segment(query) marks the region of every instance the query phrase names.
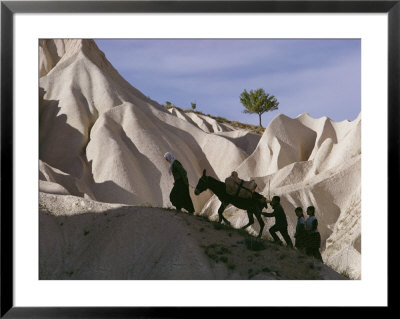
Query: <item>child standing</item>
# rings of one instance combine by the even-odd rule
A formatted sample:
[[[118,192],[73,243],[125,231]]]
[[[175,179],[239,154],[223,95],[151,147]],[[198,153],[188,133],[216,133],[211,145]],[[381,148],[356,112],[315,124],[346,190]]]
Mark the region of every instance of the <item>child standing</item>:
[[[295,247],[299,250],[305,252],[306,246],[306,236],[305,223],[305,219],[303,214],[303,210],[300,206],[295,209],[295,213],[298,219],[297,222],[295,236],[294,234],[295,240]]]
[[[320,234],[317,229],[318,225],[318,221],[316,217],[315,216],[315,210],[314,206],[309,206],[307,209],[307,215],[309,216],[306,221],[305,228],[307,236],[306,245],[306,251],[307,255],[312,256],[322,262],[323,262],[322,257],[319,251],[321,240]]]

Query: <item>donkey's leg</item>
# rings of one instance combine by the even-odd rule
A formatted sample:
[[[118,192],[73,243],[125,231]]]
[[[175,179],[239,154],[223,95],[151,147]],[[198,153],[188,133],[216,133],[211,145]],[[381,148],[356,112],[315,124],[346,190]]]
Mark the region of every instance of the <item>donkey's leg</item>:
[[[230,225],[230,222],[223,216],[223,212],[227,206],[228,204],[229,203],[221,202],[221,204],[218,210],[218,217],[219,215],[218,223],[221,223],[223,219],[223,221],[227,224]]]
[[[246,226],[241,227],[241,229],[245,229],[254,223],[254,221],[253,214],[251,210],[248,210],[246,211],[247,213],[249,221],[248,224],[244,225]]]
[[[257,238],[261,238],[261,237],[265,224],[262,218],[261,214],[261,210],[256,210],[255,213],[255,215],[258,221],[260,226],[260,230],[258,235]]]

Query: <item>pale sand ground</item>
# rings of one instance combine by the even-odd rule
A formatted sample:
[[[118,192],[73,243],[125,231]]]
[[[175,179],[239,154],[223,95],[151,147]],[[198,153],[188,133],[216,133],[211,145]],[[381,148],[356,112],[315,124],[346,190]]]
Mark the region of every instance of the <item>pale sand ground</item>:
[[[158,280],[162,279],[181,280],[213,279],[292,280],[319,280],[324,279],[341,280],[346,278],[319,262],[295,250],[279,246],[263,239],[265,249],[256,250],[257,240],[245,232],[215,223],[201,216],[192,216],[184,212],[178,213],[174,210],[101,203],[68,195],[66,196],[41,193],[39,218],[40,230],[40,279],[147,279]],[[250,248],[246,247],[246,241],[252,240]]]
[[[195,197],[192,190],[205,167],[207,174],[223,180],[235,169],[243,179],[254,178],[258,185],[257,191],[265,195],[280,195],[289,221],[289,233],[293,236],[296,221],[293,210],[297,206],[315,205],[321,234],[324,262],[337,271],[348,273],[353,280],[361,277],[361,114],[356,120],[337,123],[325,117],[316,120],[305,113],[293,119],[281,114],[272,121],[262,136],[243,131],[194,113],[183,113],[173,109],[167,110],[140,92],[123,79],[92,40],[40,40],[40,112],[39,169],[40,191],[47,194],[72,195],[105,203],[119,203],[134,206],[170,207],[169,196],[173,181],[163,156],[169,150],[187,169],[193,202],[197,213],[214,220],[220,202],[208,191]],[[232,207],[227,207],[225,215],[237,229],[247,223],[247,214]],[[263,237],[269,239],[268,228],[273,222],[268,218]],[[60,227],[51,229],[53,236],[63,236]],[[248,229],[251,234],[258,234],[258,223]],[[62,247],[67,242],[57,241]],[[46,232],[47,224],[40,229]],[[116,228],[114,236],[119,236]]]

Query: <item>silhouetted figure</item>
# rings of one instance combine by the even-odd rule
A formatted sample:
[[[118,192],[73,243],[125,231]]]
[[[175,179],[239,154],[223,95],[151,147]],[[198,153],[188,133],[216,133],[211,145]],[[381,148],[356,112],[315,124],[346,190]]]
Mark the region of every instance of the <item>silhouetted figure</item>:
[[[282,244],[282,242],[276,234],[279,231],[285,240],[288,247],[294,247],[287,231],[287,225],[288,227],[286,216],[284,211],[280,203],[280,196],[274,196],[270,204],[274,210],[272,213],[261,213],[266,217],[275,217],[275,224],[268,230],[276,243]]]
[[[298,219],[297,222],[295,236],[294,234],[295,240],[295,247],[299,250],[305,252],[306,248],[306,238],[305,223],[305,219],[303,214],[303,210],[300,206],[295,209],[295,213]]]
[[[322,257],[319,250],[321,242],[321,237],[319,232],[317,229],[318,225],[318,221],[315,216],[315,210],[314,206],[309,206],[307,209],[307,215],[310,215],[309,216],[306,221],[305,228],[307,236],[306,245],[306,251],[307,255],[312,256],[317,259],[323,262]]]
[[[189,189],[189,185],[186,171],[183,167],[181,163],[168,151],[164,156],[165,160],[170,163],[169,171],[173,174],[174,180],[174,185],[171,191],[170,196],[170,200],[173,206],[179,211],[183,208],[187,210],[190,214],[194,214],[194,209],[192,201],[190,196]]]

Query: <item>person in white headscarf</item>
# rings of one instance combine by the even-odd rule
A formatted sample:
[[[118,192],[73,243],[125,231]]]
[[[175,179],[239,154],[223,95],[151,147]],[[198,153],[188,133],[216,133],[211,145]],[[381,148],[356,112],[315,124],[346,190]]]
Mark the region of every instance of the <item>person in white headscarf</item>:
[[[163,156],[169,164],[169,172],[173,175],[174,179],[174,185],[171,191],[170,196],[170,200],[173,205],[179,211],[183,208],[187,210],[190,214],[194,214],[194,209],[192,201],[190,196],[189,189],[189,184],[186,171],[180,162],[174,157],[172,153],[168,152]]]
[[[165,153],[164,157],[170,165],[169,166],[169,172],[172,173],[172,166],[175,160],[176,160],[173,154],[169,152]]]

